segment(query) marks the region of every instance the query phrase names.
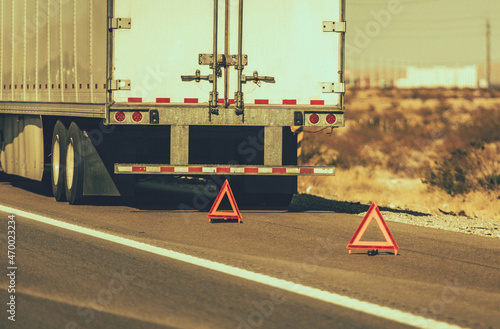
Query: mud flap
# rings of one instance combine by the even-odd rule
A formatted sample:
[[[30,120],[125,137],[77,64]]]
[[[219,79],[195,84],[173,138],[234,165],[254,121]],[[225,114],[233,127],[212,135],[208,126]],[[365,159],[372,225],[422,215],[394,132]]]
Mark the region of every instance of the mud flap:
[[[133,196],[135,191],[135,178],[127,176],[118,176],[113,174],[114,161],[106,161],[106,157],[111,160],[112,156],[106,156],[110,148],[103,144],[111,144],[109,143],[103,143],[96,148],[92,141],[88,136],[87,132],[84,132],[84,156],[85,157],[83,195],[86,196]]]

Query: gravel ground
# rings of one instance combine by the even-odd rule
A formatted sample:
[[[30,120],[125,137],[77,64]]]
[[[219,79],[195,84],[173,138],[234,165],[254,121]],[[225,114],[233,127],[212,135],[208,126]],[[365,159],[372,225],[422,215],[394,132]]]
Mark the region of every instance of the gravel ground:
[[[434,215],[407,210],[399,209],[392,209],[388,207],[378,206],[385,220],[452,231],[494,238],[500,238],[500,222],[493,220],[450,215]],[[312,195],[304,194],[299,194],[294,196],[288,210],[294,212],[298,212],[310,210],[323,211],[331,211],[358,215],[363,218],[370,206],[356,202],[341,201],[331,200]]]
[[[464,217],[460,216],[440,215],[416,216],[400,212],[382,211],[382,214],[385,220],[421,226],[434,228],[470,234],[487,237],[500,238],[500,230],[498,221],[476,218]],[[366,213],[360,213],[359,216],[364,216]]]

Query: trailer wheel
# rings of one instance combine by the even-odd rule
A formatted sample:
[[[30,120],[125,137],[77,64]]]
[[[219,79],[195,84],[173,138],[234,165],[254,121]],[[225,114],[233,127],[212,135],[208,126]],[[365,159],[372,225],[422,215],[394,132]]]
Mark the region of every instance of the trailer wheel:
[[[58,202],[64,201],[66,200],[65,189],[65,166],[66,154],[67,134],[67,130],[63,123],[57,120],[53,131],[51,152],[52,156],[51,163],[52,163],[51,178],[51,183],[53,195]]]
[[[83,202],[83,177],[84,171],[83,152],[83,135],[81,129],[73,122],[70,126],[68,133],[66,153],[66,198],[70,204],[79,204]]]

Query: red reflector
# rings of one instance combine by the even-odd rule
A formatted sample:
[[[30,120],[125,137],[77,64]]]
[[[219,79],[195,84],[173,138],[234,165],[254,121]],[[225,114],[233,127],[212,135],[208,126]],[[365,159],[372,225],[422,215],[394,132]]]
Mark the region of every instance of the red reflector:
[[[142,121],[143,117],[142,113],[140,112],[134,112],[132,116],[133,121],[138,122]]]
[[[174,172],[175,170],[175,168],[173,167],[162,167],[161,170],[161,172]]]
[[[235,104],[235,100],[233,99],[228,99],[228,103],[231,104]],[[224,98],[223,100],[222,98],[218,100],[219,105],[220,104],[224,104]]]
[[[258,168],[245,168],[245,173],[258,173]]]
[[[170,98],[157,98],[156,101],[158,103],[169,103],[171,102]]]
[[[131,103],[142,103],[142,98],[128,98],[128,102]]]
[[[269,104],[269,100],[267,99],[256,99],[255,102],[256,105],[267,105]]]
[[[120,111],[121,112],[116,112],[115,117],[116,121],[121,122],[123,122],[125,119],[125,113]]]
[[[293,100],[294,99],[290,100],[283,100],[283,105],[297,105],[297,100]]]
[[[301,168],[300,171],[301,174],[313,174],[314,172],[312,168]]]
[[[189,172],[191,173],[196,172],[203,172],[203,168],[201,167],[189,167],[188,173]]]
[[[310,115],[309,120],[312,124],[316,124],[318,123],[320,119],[318,114],[313,113],[313,114]]]
[[[132,172],[146,172],[146,167],[132,167]]]
[[[184,101],[184,103],[191,104],[196,104],[198,103],[198,99],[196,98],[185,98]]]
[[[230,168],[217,168],[217,173],[230,173]]]
[[[325,105],[325,104],[324,100],[311,100],[310,103],[312,105]]]
[[[335,123],[337,119],[335,115],[333,114],[328,114],[326,118],[326,119],[328,123],[329,124],[333,124]]]
[[[281,174],[285,174],[286,172],[286,168],[274,168],[273,167],[272,172],[276,174],[277,173]]]

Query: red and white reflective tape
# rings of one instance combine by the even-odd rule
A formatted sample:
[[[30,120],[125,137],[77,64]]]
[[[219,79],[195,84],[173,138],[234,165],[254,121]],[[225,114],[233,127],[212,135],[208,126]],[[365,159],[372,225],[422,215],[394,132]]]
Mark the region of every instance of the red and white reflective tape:
[[[234,166],[196,165],[186,166],[164,165],[134,164],[115,164],[115,174],[159,174],[182,175],[277,175],[300,176],[310,175],[327,176],[335,175],[335,168],[331,167],[309,167],[287,166]]]
[[[12,85],[13,84],[6,85],[6,84],[3,85],[3,89],[7,89],[7,85],[9,89],[20,89],[24,89],[26,86],[26,89],[31,89],[35,90],[36,89],[84,89],[86,85],[86,89],[91,89],[91,84],[66,84],[60,85],[62,84],[51,84],[51,86],[50,87],[48,83],[42,84],[38,84],[38,88],[36,84],[32,84],[31,83],[27,84],[19,84],[21,85],[16,84]],[[102,87],[103,91],[107,89],[107,85],[103,83]],[[99,89],[101,85],[99,84],[95,84],[95,89]],[[33,87],[31,88],[31,84]]]
[[[193,104],[198,104],[200,99],[196,98],[185,98],[173,101],[172,100],[171,98],[157,98],[151,103],[164,104],[176,103]],[[148,102],[152,100],[144,100],[143,98],[139,97],[128,97],[127,99],[127,103],[150,103]]]
[[[197,98],[184,98],[180,99],[166,98],[160,98],[144,100],[143,98],[139,97],[130,97],[126,98],[126,103],[146,103],[169,104],[198,104],[202,102]],[[303,104],[296,99],[271,100],[269,99],[255,99],[253,100],[248,100],[249,104],[252,103],[256,105],[306,105],[305,103]],[[322,106],[326,105],[325,100],[310,100],[308,105]],[[235,104],[235,99],[229,99],[228,101],[231,105]],[[218,102],[220,104],[224,103],[224,99],[219,99]],[[6,85],[4,85],[4,89],[6,89]]]

